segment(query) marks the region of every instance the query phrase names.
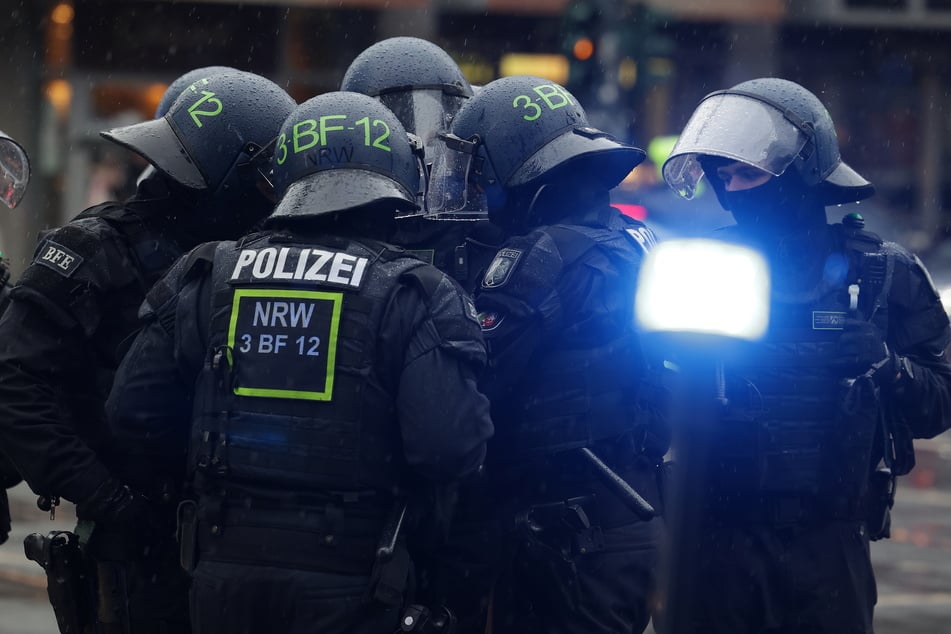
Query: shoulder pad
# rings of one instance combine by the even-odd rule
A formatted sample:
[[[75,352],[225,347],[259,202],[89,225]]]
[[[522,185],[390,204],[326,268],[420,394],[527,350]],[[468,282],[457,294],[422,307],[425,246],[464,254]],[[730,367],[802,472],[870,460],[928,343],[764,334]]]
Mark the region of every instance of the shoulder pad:
[[[400,281],[412,283],[424,296],[433,322],[444,341],[453,340],[481,339],[481,325],[473,301],[456,281],[435,267],[420,262],[419,265],[401,274]]]
[[[845,244],[846,248],[865,253],[874,253],[879,252],[884,243],[883,239],[875,233],[862,228],[840,222],[832,225],[834,231],[838,233]]]
[[[211,269],[219,242],[210,242],[199,245],[175,262],[165,275],[151,287],[147,295],[139,313],[140,318],[147,318],[178,296],[183,287],[191,280]]]
[[[417,266],[401,274],[401,279],[406,280],[412,280],[422,292],[428,302],[435,296],[438,288],[446,276],[440,271],[432,266]]]
[[[39,271],[49,271],[59,278],[78,280],[98,286],[102,285],[105,280],[132,279],[133,275],[128,269],[128,256],[114,230],[99,219],[85,219],[71,222],[45,234],[36,247],[33,259],[27,270],[36,273],[23,276],[31,280],[35,275],[38,280],[46,278],[47,274],[39,275]]]
[[[116,219],[122,218],[128,215],[128,211],[123,204],[116,202],[106,202],[88,208],[76,215],[73,220],[93,218]]]

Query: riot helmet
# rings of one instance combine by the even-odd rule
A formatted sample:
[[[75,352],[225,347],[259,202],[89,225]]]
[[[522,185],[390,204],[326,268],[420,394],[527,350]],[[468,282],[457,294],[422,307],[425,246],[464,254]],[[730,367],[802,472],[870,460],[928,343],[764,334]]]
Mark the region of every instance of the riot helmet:
[[[549,80],[531,76],[513,76],[492,81],[467,102],[454,118],[450,133],[440,135],[448,150],[438,157],[433,167],[428,202],[428,212],[431,217],[483,217],[487,214],[492,221],[503,226],[523,225],[535,192],[541,187],[556,183],[582,183],[608,190],[616,186],[646,156],[642,150],[620,142],[608,134],[589,125],[585,112],[574,96],[561,86]]]
[[[463,104],[473,93],[461,70],[447,52],[431,42],[413,37],[394,37],[376,43],[357,56],[348,68],[341,83],[340,90],[357,92],[376,98],[394,113],[407,132],[416,135],[422,141],[424,157],[420,182],[423,187],[419,193],[419,210],[421,214],[430,167],[443,147],[437,137],[438,133],[447,131],[453,117]]]
[[[688,122],[663,167],[664,180],[684,198],[692,198],[704,173],[703,159],[713,157],[745,163],[777,177],[783,176],[791,166],[796,179],[824,205],[840,204],[862,200],[874,194],[874,187],[841,159],[834,125],[828,111],[815,95],[796,83],[778,78],[760,78],[740,83],[732,88],[711,93],[702,100]],[[708,178],[722,203],[726,200],[719,180],[709,173]]]
[[[187,88],[191,85],[203,79],[219,74],[227,72],[239,72],[235,68],[224,66],[208,66],[191,70],[180,76],[171,83],[163,94],[157,107],[154,117],[157,119],[162,117],[167,113],[178,96]]]
[[[269,219],[311,217],[340,212],[381,207],[392,216],[396,210],[415,209],[420,176],[412,144],[419,141],[410,137],[394,114],[373,98],[355,92],[334,92],[313,97],[296,108],[283,124],[276,142],[273,158],[273,174],[275,189],[280,199]]]
[[[0,200],[11,209],[16,207],[25,193],[31,174],[31,169],[28,155],[22,146],[10,136],[0,130]]]
[[[183,90],[164,117],[100,133],[103,137],[140,154],[168,179],[202,200],[202,205],[212,214],[219,212],[229,213],[231,208],[263,216],[270,206],[269,160],[279,128],[296,104],[283,89],[264,77],[243,71],[231,71],[200,79]]]
[[[473,93],[461,70],[446,51],[431,42],[413,37],[393,37],[372,45],[355,58],[348,68],[341,83],[340,90],[358,92],[378,99],[394,113],[408,133],[414,134],[422,140],[427,149],[431,148],[437,133],[448,129],[449,121],[462,105]]]

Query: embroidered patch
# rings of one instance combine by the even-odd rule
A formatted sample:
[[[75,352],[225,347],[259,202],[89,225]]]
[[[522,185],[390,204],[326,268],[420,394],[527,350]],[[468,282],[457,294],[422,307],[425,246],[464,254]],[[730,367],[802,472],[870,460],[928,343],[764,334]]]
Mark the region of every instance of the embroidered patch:
[[[522,255],[522,251],[516,249],[504,248],[499,251],[490,265],[483,279],[482,284],[482,288],[497,288],[506,284],[515,268],[518,261]]]
[[[37,256],[34,258],[33,263],[39,264],[56,272],[65,277],[70,277],[79,267],[83,263],[83,258],[73,251],[51,240],[47,240],[42,246]]]
[[[847,317],[847,313],[838,311],[812,311],[812,330],[842,330],[844,326],[844,321]]]
[[[478,313],[478,318],[483,331],[491,331],[498,327],[502,321],[504,316],[495,311],[489,311],[485,312]]]

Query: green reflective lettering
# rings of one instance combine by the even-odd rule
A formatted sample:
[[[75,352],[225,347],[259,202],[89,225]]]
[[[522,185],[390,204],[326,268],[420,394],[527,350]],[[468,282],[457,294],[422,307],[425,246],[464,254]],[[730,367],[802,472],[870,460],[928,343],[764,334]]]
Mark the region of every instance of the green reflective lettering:
[[[361,125],[364,127],[365,145],[368,146],[370,145],[370,124],[369,117],[364,117],[356,121],[355,120],[355,125]]]
[[[569,93],[559,86],[552,84],[544,84],[535,87],[533,90],[546,104],[552,110],[563,107],[572,103]]]
[[[293,127],[293,148],[295,154],[308,149],[316,145],[320,142],[320,138],[314,130],[317,128],[317,123],[313,118],[296,123]],[[310,137],[310,141],[303,145],[301,145],[300,141],[302,137]]]
[[[327,132],[335,130],[344,130],[345,126],[333,126],[327,125],[327,122],[331,120],[346,120],[348,115],[325,115],[320,117],[319,124],[319,136],[323,141],[323,145],[328,145],[328,139]]]
[[[204,95],[188,108],[188,112],[197,127],[201,128],[203,124],[199,117],[214,117],[221,113],[223,109],[223,105],[221,101],[215,97],[213,92],[202,90],[200,94]],[[207,106],[211,106],[215,109],[209,109],[199,110],[197,107],[207,102]]]
[[[387,151],[391,151],[391,148],[383,142],[390,136],[390,130],[388,126],[384,121],[377,119],[373,120],[372,125],[373,128],[382,127],[382,133],[371,142],[371,123],[369,117],[364,117],[355,121],[355,125],[363,126],[364,130],[364,142],[366,146],[370,146]]]
[[[374,140],[372,146],[388,152],[391,151],[390,147],[383,143],[390,135],[390,130],[388,126],[383,120],[375,119],[373,122],[373,128],[382,127],[384,132]]]
[[[277,164],[282,165],[286,159],[288,150],[286,143],[286,134],[281,133],[276,144],[277,150],[276,160]]]
[[[540,106],[532,101],[531,98],[526,95],[518,95],[513,101],[513,107],[518,107],[520,106],[525,109],[534,109],[534,113],[530,115],[526,114],[522,118],[528,121],[534,121],[540,116],[542,111]]]

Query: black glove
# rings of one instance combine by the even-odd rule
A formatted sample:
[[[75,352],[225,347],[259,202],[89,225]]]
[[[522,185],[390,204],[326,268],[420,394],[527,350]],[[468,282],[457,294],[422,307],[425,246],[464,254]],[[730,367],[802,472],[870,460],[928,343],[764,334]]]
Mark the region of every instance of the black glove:
[[[76,506],[76,514],[78,519],[89,520],[105,524],[130,526],[147,522],[151,514],[151,508],[145,498],[132,492],[129,488],[115,479],[109,478],[102,483],[89,498]]]
[[[869,321],[849,318],[845,320],[842,333],[837,342],[835,358],[832,362],[834,366],[843,368],[853,374],[867,374],[880,387],[894,384],[897,379],[899,371],[899,359],[897,354],[890,350],[880,329]]]

